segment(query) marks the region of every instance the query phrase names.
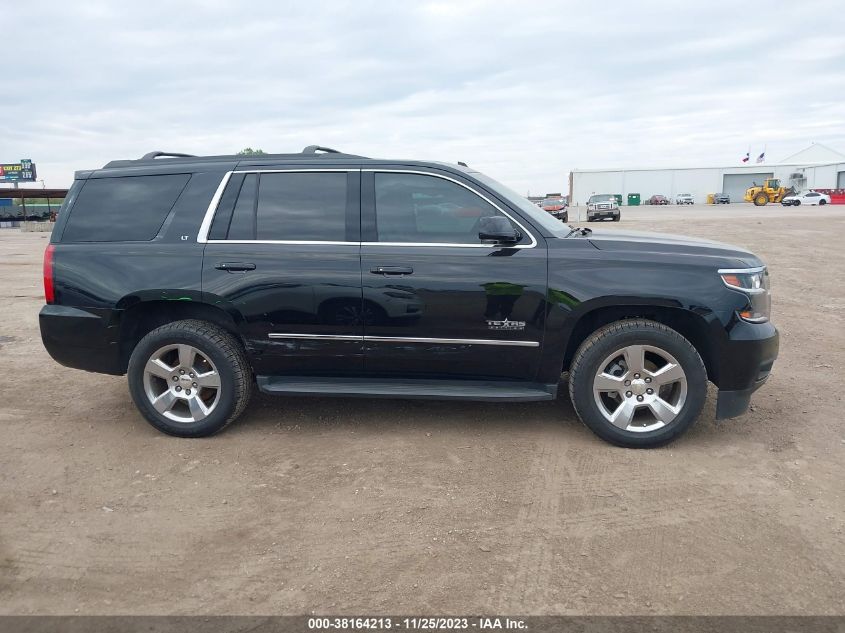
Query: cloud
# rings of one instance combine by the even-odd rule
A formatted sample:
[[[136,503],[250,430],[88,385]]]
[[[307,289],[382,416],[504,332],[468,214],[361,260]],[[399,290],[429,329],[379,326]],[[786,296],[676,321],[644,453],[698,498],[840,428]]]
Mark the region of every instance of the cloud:
[[[248,145],[276,152],[296,151],[315,142],[368,156],[463,160],[521,191],[543,192],[564,190],[570,168],[732,164],[751,147],[765,147],[772,160],[793,153],[814,140],[845,150],[845,22],[837,2],[808,1],[797,12],[786,2],[767,3],[764,11],[753,3],[616,2],[569,5],[552,1],[317,2],[221,1],[118,3],[37,0],[4,8],[4,46],[28,72],[12,75],[0,107],[0,160],[33,158],[50,186],[69,185],[74,170],[97,167],[111,159],[136,157],[156,148],[203,154],[230,153]]]

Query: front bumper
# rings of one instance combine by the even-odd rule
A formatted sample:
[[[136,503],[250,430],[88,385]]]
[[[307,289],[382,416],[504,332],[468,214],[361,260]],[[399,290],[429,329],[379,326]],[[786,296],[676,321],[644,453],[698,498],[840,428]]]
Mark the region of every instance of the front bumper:
[[[45,305],[39,313],[39,322],[43,344],[52,358],[64,366],[93,372],[120,375],[126,372],[120,361],[118,322],[112,310],[83,309],[57,305]]]
[[[615,209],[605,210],[607,209],[601,209],[603,210],[587,211],[587,219],[590,220],[608,218],[616,218],[619,214],[619,210]]]
[[[768,378],[779,351],[779,335],[777,330],[771,323],[753,324],[739,321],[731,327],[728,339],[720,355],[718,370],[718,384],[719,388],[716,412],[716,420],[736,417],[745,413],[749,407],[751,395],[765,383]]]

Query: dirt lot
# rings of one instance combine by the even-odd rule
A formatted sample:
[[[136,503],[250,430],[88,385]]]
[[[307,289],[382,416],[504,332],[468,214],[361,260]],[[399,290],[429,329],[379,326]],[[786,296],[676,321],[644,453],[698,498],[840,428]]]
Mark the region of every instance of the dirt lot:
[[[774,319],[782,334],[780,359],[748,416],[715,424],[712,393],[703,420],[674,446],[652,451],[623,450],[602,443],[578,422],[565,395],[559,402],[516,405],[430,402],[256,398],[242,421],[217,438],[179,441],[156,433],[132,406],[124,379],[65,369],[52,361],[41,346],[36,315],[42,302],[40,264],[47,236],[0,229],[0,613],[104,614],[503,613],[538,614],[845,614],[845,422],[843,418],[845,327],[845,208],[783,210],[733,206],[623,210],[623,222],[605,227],[678,232],[735,242],[753,249],[771,264],[774,288]]]

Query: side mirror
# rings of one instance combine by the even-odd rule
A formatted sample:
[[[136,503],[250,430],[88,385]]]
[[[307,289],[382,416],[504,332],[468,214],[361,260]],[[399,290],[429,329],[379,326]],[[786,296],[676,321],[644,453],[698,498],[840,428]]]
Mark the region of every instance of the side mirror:
[[[510,244],[515,244],[521,239],[521,235],[506,218],[499,216],[481,218],[479,222],[479,239],[484,242],[490,242]]]

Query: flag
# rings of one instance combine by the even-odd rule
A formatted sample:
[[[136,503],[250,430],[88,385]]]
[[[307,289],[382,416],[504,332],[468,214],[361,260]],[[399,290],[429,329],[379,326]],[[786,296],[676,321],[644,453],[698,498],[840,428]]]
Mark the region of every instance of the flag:
[[[757,157],[756,161],[757,163],[761,163],[764,162],[765,158],[765,151],[764,151]]]
[[[750,157],[750,152],[747,152],[744,158],[742,158],[742,162],[745,163],[746,163],[749,161]]]

